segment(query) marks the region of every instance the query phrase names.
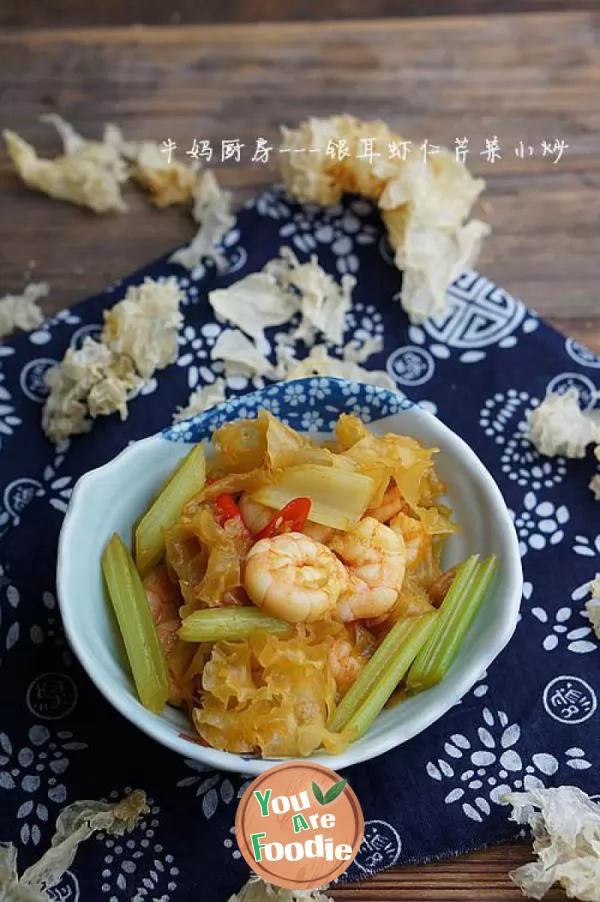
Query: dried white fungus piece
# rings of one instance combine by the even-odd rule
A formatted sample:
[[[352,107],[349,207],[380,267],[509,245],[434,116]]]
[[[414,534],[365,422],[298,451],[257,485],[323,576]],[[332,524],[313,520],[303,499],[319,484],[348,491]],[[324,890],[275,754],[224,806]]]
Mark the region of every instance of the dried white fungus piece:
[[[24,289],[22,293],[17,295],[7,294],[0,299],[0,339],[16,330],[27,331],[34,329],[42,323],[44,318],[43,312],[38,306],[37,301],[48,295],[50,289],[47,283],[29,283]]]
[[[594,500],[600,501],[600,472],[597,472],[591,479],[589,483],[589,488],[594,496]],[[594,456],[600,465],[600,443],[594,449]]]
[[[441,148],[424,161],[419,150],[393,132],[381,121],[367,122],[348,115],[339,115],[324,119],[307,119],[295,131],[282,127],[283,145],[292,152],[282,155],[282,172],[286,186],[291,195],[303,203],[335,204],[344,193],[358,193],[376,202],[381,210],[390,242],[395,252],[395,263],[404,273],[399,299],[412,321],[417,322],[445,312],[447,287],[460,273],[475,262],[482,240],[491,231],[485,223],[469,217],[472,207],[485,186],[484,179],[475,179],[449,149]],[[348,148],[348,155],[341,159],[326,152],[332,141]],[[368,140],[379,155],[370,160],[363,150]],[[308,152],[308,148],[318,148],[321,152]]]
[[[140,375],[147,381],[157,369],[162,369],[177,359],[178,347],[177,332],[183,321],[179,308],[181,293],[177,280],[173,278],[157,281],[146,278],[142,284],[128,288],[124,299],[104,314],[104,326],[101,336],[101,341],[116,352],[130,357]]]
[[[48,894],[60,881],[73,862],[79,845],[100,830],[110,835],[121,836],[133,830],[142,814],[149,812],[145,794],[137,789],[118,803],[109,803],[98,801],[81,801],[73,803],[62,810],[57,819],[55,832],[49,849],[19,877],[17,869],[17,849],[12,843],[0,844],[0,902],[47,902],[55,896]]]
[[[380,352],[383,347],[383,342],[380,336],[370,337],[361,342],[354,339],[347,343],[343,348],[342,353],[342,357],[345,361],[360,364],[365,363],[372,355]]]
[[[129,392],[141,386],[143,381],[134,369],[132,360],[127,356],[117,354],[105,345],[86,336],[80,349],[68,348],[61,363],[48,370],[44,376],[49,393],[42,411],[42,428],[51,441],[58,442],[71,435],[87,432],[92,428],[88,418],[118,412],[123,420],[127,415],[127,396]]]
[[[288,360],[285,377],[286,381],[313,376],[330,376],[382,387],[390,390],[397,391],[395,384],[386,372],[379,370],[367,370],[351,359],[343,360],[330,356],[325,345],[315,345],[308,356],[301,360]]]
[[[219,289],[209,292],[208,299],[215,314],[219,319],[228,321],[262,344],[265,342],[265,329],[287,323],[293,316],[298,308],[297,300],[281,290],[274,276],[267,272],[263,271],[248,275],[224,289]]]
[[[446,308],[446,293],[449,286],[463,272],[472,267],[478,257],[483,239],[490,233],[490,228],[480,220],[473,219],[464,225],[451,230],[437,229],[432,226],[420,228],[409,222],[404,225],[402,233],[397,232],[398,224],[392,221],[393,214],[384,214],[383,218],[388,229],[391,242],[396,248],[395,263],[403,272],[402,289],[394,298],[399,300],[412,322],[419,323],[428,318],[442,316]]]
[[[595,475],[590,479],[589,486],[590,490],[594,496],[594,500],[600,501],[600,473]]]
[[[120,147],[122,155],[132,164],[131,173],[132,178],[147,190],[153,203],[158,207],[163,208],[171,205],[187,203],[192,196],[199,166],[194,160],[189,165],[172,158],[169,163],[168,155],[158,142],[148,140],[138,141],[122,141]]]
[[[355,283],[354,276],[344,275],[339,284],[319,265],[315,256],[305,263],[301,263],[290,248],[282,247],[279,257],[268,262],[260,273],[253,273],[228,287],[210,292],[209,301],[216,315],[230,322],[259,342],[265,342],[265,329],[286,323],[297,313],[301,314],[301,322],[291,337],[312,345],[318,332],[332,344],[342,344],[346,315],[351,307],[351,293]]]
[[[118,412],[123,420],[127,417],[127,402],[131,392],[139,389],[160,369],[175,361],[178,349],[177,330],[183,319],[178,307],[182,296],[175,278],[159,282],[147,278],[140,286],[129,286],[124,299],[104,314],[104,325],[99,342],[86,337],[80,349],[69,348],[60,364],[47,371],[45,378],[49,391],[42,413],[42,428],[51,441],[57,442],[71,435],[89,431],[91,424],[89,418]]]
[[[294,339],[303,341],[308,344],[313,344],[317,333],[321,333],[327,341],[335,345],[342,344],[345,327],[345,318],[351,307],[351,297],[356,281],[354,276],[347,274],[343,275],[339,284],[319,265],[316,256],[312,256],[308,262],[301,263],[290,247],[281,247],[279,258],[269,262],[265,267],[265,271],[272,274],[284,292],[298,299],[298,305],[302,318],[300,324],[293,334]]]
[[[593,442],[600,442],[600,420],[597,414],[581,411],[579,404],[579,395],[577,389],[571,388],[563,394],[549,394],[538,407],[528,413],[528,428],[526,436],[541,454],[548,456],[563,456],[569,458],[580,458],[585,457],[587,446]]]
[[[59,116],[50,115],[43,118],[57,128],[64,144],[63,154],[51,159],[38,158],[34,148],[15,133],[9,130],[3,132],[8,152],[20,176],[27,186],[53,197],[87,207],[97,213],[115,211],[124,212],[127,208],[121,194],[121,185],[128,179],[128,168],[120,153],[118,139],[120,134],[115,126],[106,126],[103,139],[99,141],[85,139],[76,133],[74,129]]]
[[[218,377],[215,382],[194,390],[189,397],[186,406],[178,409],[173,418],[173,422],[179,422],[187,418],[204,412],[208,409],[221,403],[225,400],[225,390],[226,384],[224,379]]]
[[[600,574],[597,574],[591,585],[591,598],[586,602],[585,607],[595,634],[598,639],[600,639]]]
[[[206,170],[197,175],[193,188],[193,208],[192,213],[194,220],[202,225],[190,244],[175,251],[169,258],[171,262],[178,263],[192,272],[207,258],[214,260],[218,269],[224,268],[226,260],[219,248],[224,237],[235,224],[235,215],[231,212],[232,196],[231,192],[221,189],[212,171]]]
[[[267,883],[257,876],[252,876],[240,891],[229,898],[228,902],[334,902],[331,898],[325,894],[326,888],[314,890],[290,890]]]
[[[540,900],[556,882],[564,889],[568,897],[590,902],[600,902],[600,806],[577,787],[563,786],[556,788],[538,788],[506,795],[503,800],[513,806],[511,819],[519,824],[529,824],[533,835],[533,848],[538,860],[519,867],[510,873],[510,877],[526,895]]]
[[[244,375],[265,376],[269,378],[276,378],[277,372],[275,368],[262,353],[254,342],[237,329],[226,329],[220,334],[211,351],[211,360],[224,360],[226,375],[240,374]]]

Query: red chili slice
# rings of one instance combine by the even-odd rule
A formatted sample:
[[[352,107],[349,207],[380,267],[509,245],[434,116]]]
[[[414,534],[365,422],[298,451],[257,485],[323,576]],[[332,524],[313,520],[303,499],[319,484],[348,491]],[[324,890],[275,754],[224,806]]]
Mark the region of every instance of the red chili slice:
[[[311,499],[307,497],[299,497],[291,501],[282,508],[261,531],[255,535],[255,541],[265,538],[271,538],[286,532],[302,531],[309,516],[311,508]]]
[[[214,502],[221,525],[234,518],[238,518],[242,520],[240,510],[233,496],[227,493],[222,493],[215,497]]]

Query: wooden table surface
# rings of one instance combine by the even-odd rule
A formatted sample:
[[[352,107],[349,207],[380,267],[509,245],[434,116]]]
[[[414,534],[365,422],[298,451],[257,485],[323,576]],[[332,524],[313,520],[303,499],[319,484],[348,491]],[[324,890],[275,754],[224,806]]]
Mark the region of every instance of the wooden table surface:
[[[465,17],[354,22],[176,27],[130,27],[13,31],[0,35],[0,123],[21,133],[44,153],[56,150],[58,141],[36,117],[57,109],[86,135],[98,136],[105,121],[116,121],[130,138],[172,139],[186,149],[194,138],[239,138],[250,146],[259,135],[276,143],[279,123],[346,110],[363,117],[382,117],[409,138],[453,145],[455,137],[470,137],[472,169],[489,180],[482,213],[493,226],[478,267],[562,328],[600,351],[600,39],[600,14],[582,11],[511,16]],[[183,210],[153,210],[141,194],[131,191],[129,214],[99,217],[29,192],[17,181],[5,156],[0,159],[0,291],[18,289],[33,259],[35,277],[51,282],[48,313],[84,297],[190,237],[194,226]],[[367,883],[337,891],[337,902],[488,900],[508,902],[522,898],[506,871],[529,858],[529,845],[511,845],[432,865],[393,870]],[[218,166],[220,180],[242,200],[277,178],[277,163],[263,167],[246,163]],[[562,138],[570,147],[557,165],[539,155],[540,140]],[[491,165],[478,154],[486,138],[499,137],[503,159]],[[520,141],[535,146],[539,153],[520,159],[513,151]]]

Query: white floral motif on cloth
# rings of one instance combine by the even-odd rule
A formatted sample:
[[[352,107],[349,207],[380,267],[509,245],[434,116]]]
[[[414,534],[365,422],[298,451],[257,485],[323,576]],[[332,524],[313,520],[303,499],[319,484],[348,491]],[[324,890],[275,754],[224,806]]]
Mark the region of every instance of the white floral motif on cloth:
[[[560,648],[575,654],[587,654],[600,650],[600,644],[594,638],[592,628],[589,624],[589,618],[583,606],[583,602],[591,593],[591,580],[575,588],[571,594],[572,605],[561,605],[557,608],[553,608],[543,597],[539,600],[533,599],[533,604],[530,608],[530,613],[542,626],[542,635],[541,646],[547,652],[552,652]]]
[[[71,667],[73,663],[73,656],[67,642],[59,615],[55,594],[45,589],[42,593],[41,604],[38,608],[35,622],[29,627],[29,639],[36,646],[41,646],[46,643],[51,644],[58,650],[62,666]]]
[[[220,805],[230,806],[232,802],[240,799],[251,780],[246,778],[240,782],[239,777],[234,780],[225,774],[212,771],[198,762],[190,759],[185,759],[186,766],[194,773],[177,781],[176,786],[183,789],[192,788],[196,797],[200,799],[203,814],[206,819],[212,818]]]
[[[479,424],[487,437],[493,440],[501,450],[500,462],[502,473],[517,485],[538,491],[544,488],[550,488],[562,482],[567,471],[564,457],[547,458],[539,454],[526,436],[527,426],[526,412],[539,400],[530,396],[528,392],[510,389],[503,393],[499,391],[486,401],[479,415]]]
[[[8,568],[0,563],[0,665],[2,664],[3,656],[13,648],[20,638],[20,626],[18,618],[18,609],[21,599],[19,590],[10,579]]]
[[[540,496],[535,492],[529,491],[524,496],[522,509],[517,513],[510,511],[518,531],[520,552],[523,557],[530,550],[540,551],[549,546],[554,546],[560,543],[565,537],[564,527],[570,521],[570,513],[566,505],[556,503]]]
[[[11,394],[5,384],[5,378],[2,368],[2,359],[14,354],[14,349],[8,346],[0,345],[0,450],[1,452],[6,437],[11,436],[16,428],[21,424],[22,420],[16,413]]]
[[[561,762],[555,755],[540,751],[525,760],[519,750],[522,734],[520,725],[511,722],[504,711],[492,711],[488,706],[481,711],[482,724],[477,728],[476,736],[456,733],[449,736],[443,747],[445,757],[429,760],[426,767],[428,776],[446,787],[453,786],[444,797],[444,804],[451,805],[459,802],[464,815],[472,820],[480,822],[491,813],[491,804],[502,804],[503,795],[512,790],[544,785],[545,778],[553,776],[564,766],[574,769],[585,769],[591,766],[585,757],[585,751],[575,747],[566,750]]]
[[[122,837],[107,836],[101,832],[96,835],[96,839],[104,848],[102,863],[100,891],[109,902],[171,902],[172,894],[177,890],[180,880],[174,855],[165,849],[160,840],[160,826],[161,810],[153,798],[148,797],[149,812],[143,816],[132,833]],[[131,787],[125,787],[123,793],[112,790],[109,801],[115,801],[131,792]]]
[[[74,740],[72,732],[64,730],[53,731],[40,724],[35,724],[28,730],[27,743],[18,748],[6,732],[0,732],[0,791],[15,793],[16,817],[20,825],[19,833],[22,844],[39,845],[43,831],[48,823],[51,810],[53,819],[67,799],[68,794],[62,776],[70,765],[72,752],[78,752],[87,749],[87,744]],[[4,798],[4,804],[10,803]]]

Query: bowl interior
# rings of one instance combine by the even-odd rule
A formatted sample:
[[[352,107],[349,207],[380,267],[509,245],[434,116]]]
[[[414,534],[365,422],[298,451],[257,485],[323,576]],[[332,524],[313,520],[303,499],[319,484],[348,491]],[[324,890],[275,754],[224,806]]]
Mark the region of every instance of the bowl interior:
[[[256,774],[272,764],[270,760],[248,758],[198,745],[185,715],[169,705],[159,717],[148,712],[137,699],[112,612],[103,587],[100,558],[105,543],[115,530],[130,544],[133,525],[178,460],[188,452],[190,445],[158,435],[129,447],[109,464],[86,475],[77,485],[62,531],[59,549],[58,593],[67,635],[79,659],[100,690],[120,712],[164,745],[216,768]],[[409,739],[435,721],[473,685],[509,639],[516,624],[522,586],[520,557],[512,523],[498,488],[473,452],[435,417],[415,406],[369,422],[369,427],[376,433],[394,432],[409,434],[428,445],[438,446],[437,470],[448,487],[449,503],[462,530],[447,541],[444,564],[449,567],[475,551],[484,556],[494,553],[500,558],[499,572],[491,591],[470,630],[446,679],[439,685],[382,713],[366,735],[338,756],[314,756],[316,760],[336,769],[373,757]],[[330,431],[310,435],[323,439],[330,437]],[[335,420],[341,409],[332,414]]]

